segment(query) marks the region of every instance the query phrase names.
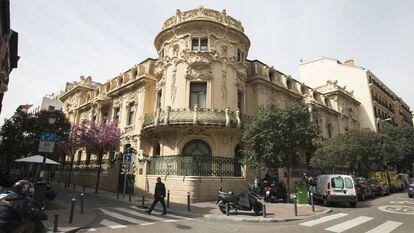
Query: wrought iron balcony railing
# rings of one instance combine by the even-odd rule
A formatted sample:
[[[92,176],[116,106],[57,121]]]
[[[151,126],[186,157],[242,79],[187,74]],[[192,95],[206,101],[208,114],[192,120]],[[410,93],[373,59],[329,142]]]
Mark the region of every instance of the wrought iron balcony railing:
[[[173,155],[171,156],[164,156],[154,157],[150,159],[150,167],[149,174],[154,175],[166,175],[189,176],[197,176],[220,177],[224,176],[231,177],[242,177],[242,164],[240,160],[233,158],[216,156],[204,155]]]
[[[172,109],[168,106],[165,110],[159,109],[158,108],[157,112],[151,113],[145,115],[142,129],[146,129],[159,126],[178,125],[202,125],[221,126],[226,127],[241,128],[242,122],[240,111],[237,108],[235,111],[231,111],[227,108],[223,110],[211,109],[199,109],[197,106],[193,109]]]

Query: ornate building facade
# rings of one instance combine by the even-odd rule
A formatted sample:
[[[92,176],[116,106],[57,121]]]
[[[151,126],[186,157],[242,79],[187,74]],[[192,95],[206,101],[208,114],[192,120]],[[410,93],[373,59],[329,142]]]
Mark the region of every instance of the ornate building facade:
[[[69,84],[60,99],[63,103],[63,110],[73,124],[79,124],[84,118],[96,121],[116,121],[122,134],[121,146],[111,153],[105,155],[104,175],[101,179],[102,188],[114,191],[117,187],[120,163],[115,157],[131,146],[149,159],[136,161],[136,172],[134,182],[135,194],[152,193],[156,177],[161,175],[171,193],[171,201],[185,201],[187,192],[191,193],[192,201],[214,200],[219,186],[227,190],[242,190],[258,172],[240,163],[241,137],[244,116],[253,114],[258,107],[274,103],[282,107],[299,102],[305,103],[311,113],[311,118],[321,129],[319,142],[349,130],[359,128],[358,113],[359,102],[355,100],[352,93],[337,85],[336,81],[328,81],[324,86],[314,89],[257,60],[247,60],[251,40],[245,35],[242,23],[227,15],[225,9],[221,12],[203,8],[199,8],[183,12],[177,10],[176,15],[166,20],[161,32],[155,37],[155,46],[159,59],[147,59],[103,84],[93,82],[91,77],[81,77],[80,81]],[[96,157],[80,150],[75,159],[73,181],[81,185],[93,185],[96,178],[90,171],[95,171],[97,165],[92,162]],[[303,168],[307,167],[311,155],[303,151],[301,158]],[[68,174],[61,171],[60,176]]]

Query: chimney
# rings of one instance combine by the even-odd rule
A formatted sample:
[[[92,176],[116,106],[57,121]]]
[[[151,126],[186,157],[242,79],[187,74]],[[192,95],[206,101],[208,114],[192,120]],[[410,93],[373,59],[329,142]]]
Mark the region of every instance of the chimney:
[[[354,60],[352,59],[348,59],[350,60],[347,60],[343,63],[346,65],[350,66],[354,66],[355,64],[354,65]]]

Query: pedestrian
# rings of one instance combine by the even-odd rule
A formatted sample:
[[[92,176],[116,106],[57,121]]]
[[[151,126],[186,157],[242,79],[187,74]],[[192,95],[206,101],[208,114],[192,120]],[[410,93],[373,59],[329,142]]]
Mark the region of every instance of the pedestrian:
[[[152,204],[148,210],[146,212],[147,214],[151,214],[152,211],[155,206],[158,202],[158,200],[161,204],[163,208],[163,211],[161,215],[165,215],[167,214],[166,207],[164,199],[166,192],[166,191],[164,183],[161,182],[161,178],[159,177],[156,178],[157,182],[155,187],[154,196],[154,200]]]
[[[259,193],[260,189],[260,181],[258,176],[256,176],[253,184],[253,191],[257,193]]]

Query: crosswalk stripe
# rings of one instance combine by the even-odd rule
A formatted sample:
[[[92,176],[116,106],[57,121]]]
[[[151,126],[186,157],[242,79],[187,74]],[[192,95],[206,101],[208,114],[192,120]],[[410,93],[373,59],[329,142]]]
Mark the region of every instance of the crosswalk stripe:
[[[365,232],[368,233],[389,233],[401,225],[403,224],[401,222],[391,221],[386,221],[386,222],[374,228],[369,231]]]
[[[352,228],[361,224],[369,221],[373,219],[372,217],[361,216],[356,218],[355,218],[342,223],[337,224],[331,227],[325,229],[325,230],[333,232],[340,233],[347,230]]]
[[[339,214],[335,214],[327,216],[317,219],[301,223],[299,225],[303,226],[307,226],[309,227],[326,222],[343,217],[349,215],[345,213],[337,213]]]
[[[125,212],[132,215],[140,217],[143,217],[149,219],[165,222],[173,222],[178,221],[173,219],[168,219],[155,216],[151,215],[148,215],[134,211],[125,208],[121,208],[121,207],[119,208],[113,208],[119,211]]]
[[[181,219],[185,219],[187,220],[192,218],[190,218],[181,216],[172,214],[169,214],[169,213],[165,216],[167,217],[171,217]],[[134,206],[131,206],[129,207],[135,209],[140,210],[138,207]],[[155,210],[151,211],[159,214],[162,212]]]
[[[90,232],[97,231],[95,228],[90,228],[86,231]]]
[[[105,219],[103,219],[100,223],[100,224],[110,228],[113,229],[126,228],[127,226],[119,224],[115,222]]]
[[[136,219],[120,214],[101,208],[100,210],[105,214],[114,218],[115,218],[132,223],[142,225],[150,225],[155,223],[140,220]]]

